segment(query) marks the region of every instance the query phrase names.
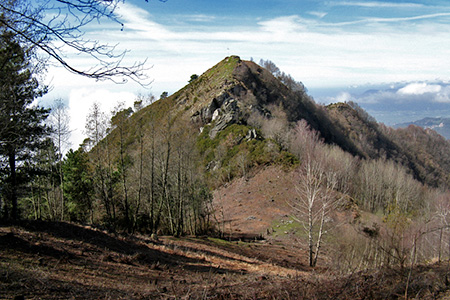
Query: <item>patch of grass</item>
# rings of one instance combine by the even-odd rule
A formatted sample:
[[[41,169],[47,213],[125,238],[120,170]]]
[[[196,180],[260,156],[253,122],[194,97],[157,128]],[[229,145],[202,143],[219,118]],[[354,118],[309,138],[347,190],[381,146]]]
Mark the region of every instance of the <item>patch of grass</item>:
[[[209,133],[211,129],[211,125],[206,125],[203,129],[202,133],[198,136],[197,141],[197,147],[199,151],[202,155],[213,150],[217,147],[218,141],[215,139],[210,139],[209,137]]]
[[[274,140],[259,138],[248,140],[246,137],[250,130],[254,130],[252,127],[240,124],[233,124],[227,127],[222,131],[218,133],[214,139],[210,139],[209,133],[214,124],[211,124],[204,127],[202,133],[198,136],[197,143],[198,150],[203,157],[205,167],[212,162],[221,167],[214,176],[224,178],[228,181],[237,176],[243,175],[243,169],[247,170],[253,167],[263,165],[278,164],[284,167],[289,168],[296,166],[299,162],[297,158],[289,152],[281,150],[281,147]],[[256,130],[258,138],[262,136],[260,132]]]
[[[209,237],[206,239],[216,245],[223,246],[231,246],[232,244],[233,243],[224,239],[217,238],[211,237]]]
[[[306,237],[306,233],[302,224],[291,217],[287,218],[289,219],[283,219],[274,221],[272,224],[273,231],[272,236],[277,237],[281,237],[289,235],[289,234],[293,234],[298,237]]]
[[[244,125],[232,124],[217,134],[217,135],[214,139],[210,139],[209,135],[212,125],[208,125],[204,127],[203,132],[198,136],[197,143],[197,147],[201,154],[207,153],[210,150],[215,150],[220,143],[224,143],[229,148],[231,148],[239,144],[245,136],[250,128],[250,127]]]
[[[213,78],[214,79],[210,84],[211,86],[215,86],[220,83],[222,83],[224,79],[228,79],[228,80],[232,79],[232,74],[240,60],[240,58],[236,56],[232,56],[223,60],[218,64],[217,65],[206,72],[205,72],[203,76],[205,76],[209,79]]]

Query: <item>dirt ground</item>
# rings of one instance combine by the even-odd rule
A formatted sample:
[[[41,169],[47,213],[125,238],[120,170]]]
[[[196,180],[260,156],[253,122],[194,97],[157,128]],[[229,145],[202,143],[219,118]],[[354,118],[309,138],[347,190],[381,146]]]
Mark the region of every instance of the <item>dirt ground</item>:
[[[127,236],[112,234],[92,227],[63,222],[25,221],[18,224],[0,224],[0,299],[450,299],[450,263],[435,264],[407,269],[369,270],[342,275],[328,268],[326,250],[318,266],[313,269],[308,266],[307,252],[290,221],[288,200],[297,195],[292,187],[292,175],[274,167],[267,167],[248,179],[240,178],[216,191],[214,201],[218,221],[224,232],[222,239],[209,237],[160,237],[156,240],[140,235]]]
[[[155,241],[145,237],[129,237],[115,236],[99,230],[68,223],[30,222],[15,226],[0,226],[0,287],[2,299],[12,299],[17,296],[22,296],[26,299],[116,299],[121,298],[132,299],[157,298],[168,299],[187,298],[202,294],[202,298],[218,287],[231,289],[235,285],[262,280],[293,277],[302,275],[309,270],[299,259],[295,249],[265,241],[244,242],[236,241],[226,241],[207,237],[199,238],[190,237],[180,238],[162,237]]]
[[[248,178],[239,178],[223,186],[214,193],[214,205],[220,229],[225,232],[234,235],[266,236],[273,231],[275,223],[288,219],[291,214],[291,209],[288,203],[298,196],[293,184],[295,179],[293,172],[286,172],[276,165],[262,168],[252,176]]]
[[[246,242],[225,240],[205,237],[186,237],[182,238],[162,237],[155,241],[143,236],[117,236],[93,228],[67,223],[45,222],[27,222],[19,225],[0,225],[0,299],[405,299],[406,281],[408,270],[397,270],[391,269],[361,272],[344,276],[335,276],[324,268],[311,269],[305,265],[306,258],[294,247],[272,240]],[[410,276],[407,299],[449,299],[449,267],[447,263],[416,267]]]

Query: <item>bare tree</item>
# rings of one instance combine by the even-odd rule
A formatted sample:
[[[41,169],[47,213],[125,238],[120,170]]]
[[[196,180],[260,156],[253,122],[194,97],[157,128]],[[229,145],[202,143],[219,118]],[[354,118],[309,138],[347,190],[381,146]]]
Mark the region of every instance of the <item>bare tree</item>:
[[[126,138],[128,134],[127,130],[128,128],[126,123],[128,119],[132,112],[132,108],[124,108],[124,103],[122,102],[117,105],[114,109],[113,116],[111,119],[111,123],[116,130],[118,131],[119,137],[118,145],[119,149],[118,166],[117,164],[118,169],[121,179],[123,191],[123,198],[122,200],[124,212],[124,221],[128,231],[132,231],[132,226],[130,218],[130,204],[128,192],[129,194],[129,186],[128,177],[129,169],[132,164],[131,156],[129,154],[126,147]]]
[[[85,129],[85,133],[87,136],[88,142],[86,151],[90,151],[95,146],[106,136],[107,132],[107,127],[109,126],[106,115],[101,109],[99,102],[94,102],[86,119]],[[95,152],[99,154],[100,148],[97,148]]]
[[[110,226],[115,226],[116,218],[116,205],[113,198],[113,181],[114,181],[111,150],[108,128],[110,123],[106,115],[101,109],[100,105],[95,102],[92,106],[86,119],[85,132],[88,137],[85,142],[86,151],[91,151],[92,155],[91,157],[94,168],[94,188],[98,196],[103,203],[109,220]],[[103,143],[99,142],[104,139]]]
[[[269,60],[265,60],[261,59],[259,62],[259,65],[266,69],[275,76],[276,76],[280,73],[280,69],[277,67],[275,63]]]
[[[320,136],[318,132],[312,129],[308,123],[304,120],[299,120],[295,126],[291,135],[290,134],[289,148],[290,152],[297,156],[301,160],[312,160],[319,156],[323,155],[323,151],[324,143]]]
[[[64,192],[64,176],[62,168],[63,154],[67,148],[70,144],[69,140],[71,131],[70,132],[69,126],[70,116],[69,116],[67,107],[62,101],[62,99],[56,99],[51,110],[51,113],[49,117],[49,122],[52,129],[52,136],[53,142],[57,149],[57,158],[58,162],[57,166],[60,183],[60,191],[61,211],[61,219],[64,220],[65,205]]]
[[[269,106],[271,113],[271,118],[261,117],[260,126],[262,132],[265,138],[273,139],[275,141],[285,149],[288,147],[290,137],[289,136],[289,125],[286,114],[281,106],[277,106],[273,105],[274,106]]]
[[[440,226],[439,232],[438,251],[438,261],[441,262],[442,256],[443,236],[445,231],[447,231],[450,226],[450,203],[447,194],[440,193],[436,202],[435,215],[434,217],[436,218],[438,223]],[[450,239],[448,242],[448,256],[450,261]]]
[[[128,51],[116,51],[117,45],[109,45],[96,40],[85,39],[86,26],[108,20],[116,23],[122,31],[124,26],[120,21],[116,13],[116,9],[123,0],[37,0],[33,1],[21,0],[0,1],[0,29],[13,32],[23,45],[27,45],[31,49],[38,49],[39,58],[46,58],[55,61],[71,72],[77,74],[98,80],[110,79],[116,82],[125,82],[130,79],[145,85],[148,78],[145,75],[145,61],[137,62],[130,66],[124,66],[122,62]],[[80,69],[68,61],[67,55],[70,51],[94,60],[94,65],[87,69]],[[166,0],[158,0],[164,2]]]
[[[293,218],[302,224],[308,236],[308,247],[309,263],[311,267],[315,267],[319,256],[324,236],[328,230],[326,228],[330,215],[337,207],[341,199],[335,191],[337,184],[337,178],[335,173],[326,171],[323,167],[322,162],[318,160],[313,160],[309,158],[302,165],[299,171],[299,176],[296,181],[295,186],[298,196],[299,197],[289,202],[293,210]]]

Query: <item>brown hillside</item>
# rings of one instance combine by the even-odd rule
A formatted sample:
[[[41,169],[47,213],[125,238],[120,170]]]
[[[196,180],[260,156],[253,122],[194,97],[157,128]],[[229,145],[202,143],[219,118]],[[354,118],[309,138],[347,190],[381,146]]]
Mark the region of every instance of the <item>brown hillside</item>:
[[[256,238],[262,236],[268,237],[268,233],[272,233],[276,224],[284,221],[288,221],[289,217],[292,213],[290,208],[288,202],[297,196],[293,183],[292,173],[283,171],[280,167],[273,166],[264,168],[253,176],[249,178],[239,178],[224,186],[215,191],[214,196],[214,204],[217,218],[224,230],[226,236],[230,234],[234,237],[244,236]]]
[[[377,123],[364,111],[356,105],[353,109],[348,103],[337,103],[326,106],[329,114],[333,120],[333,124],[342,128],[344,133],[358,149],[358,153],[363,153],[365,157],[373,159],[382,158],[392,160],[406,167],[417,180],[434,187],[441,186],[448,186],[449,182],[448,173],[450,169],[450,142],[432,130],[426,130],[412,125],[407,128],[393,129]]]
[[[168,130],[180,132],[183,138],[195,139],[200,130],[207,129],[208,134],[200,138],[213,140],[221,132],[233,124],[244,126],[241,130],[250,131],[249,118],[255,114],[269,119],[278,118],[273,110],[281,108],[286,115],[288,121],[292,124],[300,120],[306,120],[313,130],[318,131],[325,142],[336,145],[355,156],[372,159],[385,158],[402,164],[421,182],[434,186],[447,183],[447,174],[450,170],[450,151],[446,141],[428,134],[419,139],[411,138],[407,130],[398,130],[396,134],[377,123],[361,109],[345,103],[332,104],[326,107],[317,104],[306,94],[305,90],[291,90],[270,72],[253,62],[241,60],[237,55],[226,58],[168,98],[159,100],[129,117],[126,122],[126,146],[130,153],[136,152],[139,134],[143,134],[146,140],[155,135],[155,131],[162,137],[169,135]],[[118,130],[113,130],[108,139],[111,145],[118,145]],[[206,157],[205,165],[213,164],[217,167],[223,167],[217,158]],[[211,145],[206,145],[201,151],[203,155],[211,155]],[[257,163],[255,165],[273,163],[270,159]],[[112,149],[113,153],[117,151],[117,147]],[[280,161],[280,157],[271,157]],[[231,160],[236,159],[236,154]],[[215,146],[221,142],[217,141]]]
[[[142,237],[120,237],[87,227],[64,223],[31,222],[18,226],[0,225],[0,299],[290,299],[404,299],[408,270],[384,269],[378,271],[362,272],[340,277],[312,272],[302,264],[297,249],[281,245],[257,242],[250,243],[225,241],[207,238],[162,238],[157,241]],[[415,267],[409,278],[407,299],[448,299],[447,263]]]

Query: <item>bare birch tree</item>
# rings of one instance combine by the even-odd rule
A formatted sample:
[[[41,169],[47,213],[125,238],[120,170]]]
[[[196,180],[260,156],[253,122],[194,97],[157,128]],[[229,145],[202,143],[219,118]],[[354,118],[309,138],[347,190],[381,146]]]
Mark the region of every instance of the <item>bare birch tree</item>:
[[[299,176],[295,183],[298,198],[291,201],[289,203],[293,210],[293,218],[302,224],[308,236],[308,249],[309,263],[311,267],[315,267],[319,256],[324,236],[328,232],[327,226],[331,213],[335,210],[339,203],[340,199],[335,190],[337,186],[337,175],[333,172],[328,172],[324,169],[321,161],[309,159],[303,162],[302,167],[298,170]]]
[[[49,118],[50,125],[52,129],[52,139],[57,149],[57,170],[60,182],[60,186],[61,216],[61,220],[64,220],[65,208],[66,207],[64,195],[64,175],[62,167],[63,165],[63,154],[67,149],[67,147],[71,145],[69,140],[71,132],[69,126],[70,117],[68,111],[68,109],[62,101],[62,99],[55,99]]]

